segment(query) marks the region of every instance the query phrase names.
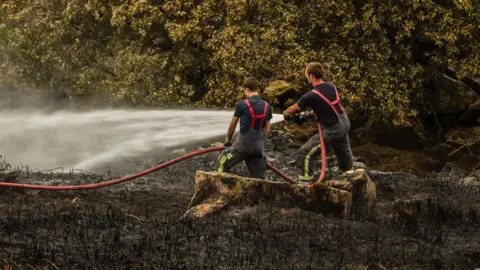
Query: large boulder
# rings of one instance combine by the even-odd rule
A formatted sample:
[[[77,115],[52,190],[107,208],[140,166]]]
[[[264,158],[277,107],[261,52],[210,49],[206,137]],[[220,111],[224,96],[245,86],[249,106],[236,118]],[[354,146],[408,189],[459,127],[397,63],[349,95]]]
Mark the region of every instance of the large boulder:
[[[242,208],[251,205],[263,203],[273,203],[284,208],[298,208],[330,216],[346,218],[350,216],[353,200],[364,206],[371,207],[375,204],[376,194],[375,184],[370,179],[364,170],[359,170],[350,175],[336,179],[331,183],[318,183],[314,185],[295,185],[285,182],[278,182],[237,176],[232,174],[213,172],[197,171],[195,183],[195,193],[183,218],[199,218],[219,211],[228,207]]]

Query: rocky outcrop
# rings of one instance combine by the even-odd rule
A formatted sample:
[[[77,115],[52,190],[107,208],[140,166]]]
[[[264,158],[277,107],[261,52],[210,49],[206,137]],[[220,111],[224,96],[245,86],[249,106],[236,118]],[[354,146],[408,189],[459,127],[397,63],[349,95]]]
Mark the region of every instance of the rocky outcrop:
[[[305,210],[323,214],[327,216],[333,216],[346,218],[350,216],[352,208],[357,206],[352,203],[372,208],[375,204],[376,196],[376,187],[364,170],[357,170],[353,174],[324,183],[306,186],[302,185],[294,185],[284,182],[276,182],[258,179],[247,178],[225,173],[197,171],[195,183],[195,193],[183,218],[200,218],[219,211],[228,207],[234,207],[239,208],[255,204],[266,203],[274,203],[284,208],[301,208]]]

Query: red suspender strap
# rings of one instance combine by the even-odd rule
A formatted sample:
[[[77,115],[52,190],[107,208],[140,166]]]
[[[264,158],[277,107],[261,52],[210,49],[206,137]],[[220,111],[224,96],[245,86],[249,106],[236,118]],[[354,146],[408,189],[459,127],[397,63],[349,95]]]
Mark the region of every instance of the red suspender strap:
[[[344,111],[344,109],[340,101],[339,95],[337,90],[335,86],[333,87],[335,87],[336,95],[336,100],[332,102],[331,101],[332,105],[338,104],[342,111]]]
[[[340,102],[339,96],[337,90],[336,93],[336,100],[332,102],[328,99],[322,94],[317,90],[313,89],[312,91],[325,101],[332,109],[337,115],[338,116],[339,114],[337,110],[334,105],[336,104],[340,104],[339,105],[343,112],[343,107]]]
[[[255,120],[257,119],[261,119],[260,125],[260,129],[264,128],[263,127],[263,120],[265,119],[268,106],[268,104],[269,103],[265,102],[263,114],[259,115],[256,115],[253,108],[248,99],[245,99],[245,104],[246,102],[247,106],[249,109],[252,119],[250,127],[251,128],[253,129],[255,125]]]
[[[245,99],[245,103],[246,103],[252,117],[250,128],[254,128],[255,120],[255,116],[254,111],[248,99]]]
[[[264,120],[266,117],[267,110],[268,106],[268,104],[265,100],[264,105],[264,111],[260,118],[261,118],[260,127],[261,130],[263,128]]]

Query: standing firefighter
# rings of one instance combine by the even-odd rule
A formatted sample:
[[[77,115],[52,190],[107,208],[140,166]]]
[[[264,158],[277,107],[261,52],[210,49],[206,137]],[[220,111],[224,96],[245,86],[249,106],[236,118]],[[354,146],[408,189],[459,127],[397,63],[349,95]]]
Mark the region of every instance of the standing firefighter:
[[[353,156],[350,145],[348,133],[350,129],[350,122],[348,117],[341,104],[337,89],[333,83],[323,81],[323,70],[320,63],[313,62],[306,65],[305,75],[314,88],[300,97],[299,101],[285,110],[284,115],[287,120],[293,113],[303,110],[308,107],[312,109],[322,129],[322,133],[326,147],[332,147],[335,153],[339,166],[340,171],[345,172],[352,169],[353,160]],[[301,172],[298,178],[301,181],[313,181],[313,168],[318,162],[320,150],[320,140],[318,132],[310,138],[298,151],[297,162]]]
[[[270,105],[258,95],[259,83],[255,78],[249,77],[243,82],[244,92],[247,98],[237,103],[235,111],[229,126],[225,144],[227,147],[220,157],[218,172],[229,172],[231,168],[242,161],[246,162],[250,177],[263,179],[265,170],[264,147],[264,140],[268,135],[270,131],[270,120],[272,116]],[[240,133],[232,147],[231,141],[239,119],[240,119]]]

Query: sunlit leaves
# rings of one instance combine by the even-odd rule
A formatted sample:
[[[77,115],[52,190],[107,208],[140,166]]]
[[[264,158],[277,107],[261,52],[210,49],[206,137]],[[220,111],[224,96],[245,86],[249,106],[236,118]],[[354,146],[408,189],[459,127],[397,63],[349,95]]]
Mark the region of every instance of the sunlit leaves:
[[[23,1],[5,0],[0,7],[0,60],[9,79],[34,83],[40,88],[68,90],[73,95],[103,95],[115,102],[128,102],[134,104],[192,104],[203,106],[233,106],[242,96],[240,85],[245,76],[255,76],[262,82],[262,89],[274,80],[284,80],[298,87],[297,92],[301,93],[310,89],[304,77],[304,67],[307,62],[320,61],[326,71],[326,79],[335,83],[349,111],[366,118],[398,125],[408,125],[408,119],[432,107],[439,109],[462,105],[470,90],[457,82],[451,84],[437,67],[448,67],[457,73],[458,79],[479,75],[480,57],[480,15],[475,1],[459,0],[445,2],[428,0],[376,1],[337,1],[315,0],[293,1],[257,0],[169,0],[161,1],[137,0],[123,1],[117,0]]]

